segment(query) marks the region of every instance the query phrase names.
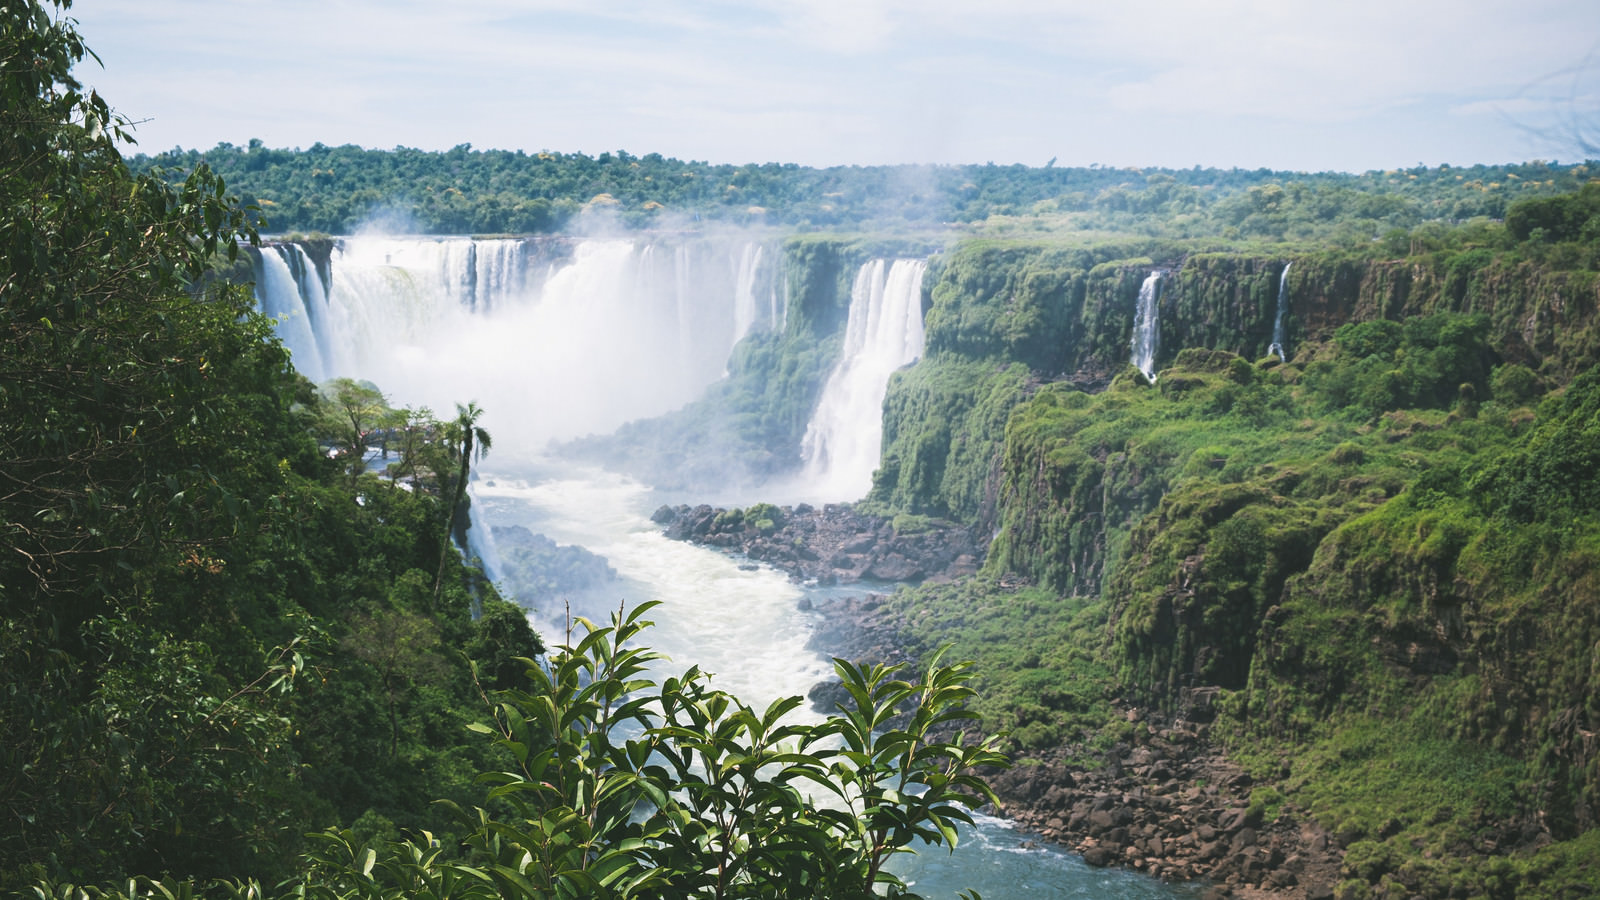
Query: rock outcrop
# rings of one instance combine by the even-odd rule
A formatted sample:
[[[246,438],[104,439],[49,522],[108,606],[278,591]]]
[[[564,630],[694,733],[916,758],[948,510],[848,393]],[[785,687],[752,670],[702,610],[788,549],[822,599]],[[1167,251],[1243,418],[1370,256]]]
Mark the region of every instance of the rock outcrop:
[[[953,523],[920,517],[896,520],[856,513],[848,504],[829,504],[819,508],[801,504],[793,507],[758,506],[732,510],[702,506],[662,506],[652,517],[671,538],[713,547],[774,566],[795,579],[823,584],[846,584],[858,582],[916,582],[951,579],[975,573],[983,554],[971,531]]]

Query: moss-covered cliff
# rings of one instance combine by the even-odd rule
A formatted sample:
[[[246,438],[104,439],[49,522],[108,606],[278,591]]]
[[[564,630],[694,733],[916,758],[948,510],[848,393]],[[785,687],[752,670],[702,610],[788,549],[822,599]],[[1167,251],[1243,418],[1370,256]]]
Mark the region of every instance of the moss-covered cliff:
[[[893,379],[885,406],[885,451],[871,499],[887,511],[937,511],[995,534],[982,578],[959,591],[927,589],[901,598],[914,637],[932,643],[999,622],[1045,631],[1105,666],[1097,687],[1061,709],[1042,700],[1062,690],[1050,678],[1095,678],[1094,668],[958,639],[988,673],[980,705],[1028,751],[1086,738],[1084,712],[1112,699],[1181,716],[1222,711],[1216,727],[1244,763],[1347,847],[1342,895],[1537,896],[1584,889],[1575,861],[1592,852],[1600,810],[1600,582],[1600,495],[1595,494],[1600,348],[1600,277],[1499,250],[1434,250],[1391,260],[1331,251],[1182,253],[1158,244],[1091,248],[976,242],[955,248],[932,267],[926,289],[929,356]],[[1160,302],[1162,345],[1153,386],[1125,364],[1139,283],[1156,267],[1168,270]],[[1288,364],[1267,358],[1284,265],[1290,263],[1285,321]]]
[[[998,483],[992,476],[996,453],[974,453],[973,446],[998,451],[1004,414],[994,407],[975,412],[981,397],[994,406],[993,374],[1023,365],[1029,374],[1008,376],[1008,385],[1066,380],[1096,388],[1127,366],[1138,286],[1157,267],[1166,271],[1159,302],[1161,342],[1156,367],[1169,366],[1185,348],[1223,349],[1253,360],[1265,356],[1272,340],[1281,276],[1288,263],[1284,340],[1289,355],[1308,365],[1344,323],[1382,319],[1398,320],[1441,312],[1481,313],[1487,320],[1486,338],[1500,361],[1523,364],[1551,383],[1563,383],[1600,356],[1599,331],[1600,277],[1593,271],[1560,270],[1487,249],[1445,250],[1403,259],[1360,258],[1341,251],[1303,252],[1282,256],[1240,252],[1197,252],[1169,242],[1115,243],[1084,246],[980,240],[958,245],[931,266],[924,287],[928,354],[922,362],[893,382],[886,401],[884,463],[871,500],[892,510],[936,510],[987,527],[994,500],[972,486]],[[1012,390],[1006,396],[1020,401],[1029,391]]]

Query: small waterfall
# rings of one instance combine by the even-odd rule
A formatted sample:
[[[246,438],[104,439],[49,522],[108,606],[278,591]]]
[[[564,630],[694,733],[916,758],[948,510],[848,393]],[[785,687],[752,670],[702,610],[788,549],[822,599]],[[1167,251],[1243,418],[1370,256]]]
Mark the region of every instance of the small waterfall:
[[[1130,362],[1141,371],[1153,385],[1156,379],[1154,367],[1160,341],[1158,303],[1163,272],[1155,269],[1142,283],[1138,297],[1132,337]]]
[[[763,247],[760,243],[752,242],[745,245],[740,255],[735,279],[736,285],[733,337],[735,343],[745,337],[755,323],[758,314],[756,293],[757,289],[757,276],[762,263]]]
[[[315,382],[328,377],[323,354],[314,329],[315,323],[308,310],[308,298],[301,294],[306,281],[321,285],[313,271],[309,279],[297,278],[289,260],[301,252],[298,247],[267,246],[262,248],[259,255],[261,268],[257,283],[257,298],[260,309],[267,316],[277,320],[276,332],[287,349],[296,368]]]
[[[1286,362],[1286,357],[1283,345],[1283,322],[1288,299],[1287,278],[1291,263],[1286,263],[1281,273],[1272,341],[1268,350],[1268,355],[1277,355],[1281,362]]]
[[[924,340],[921,306],[921,285],[926,266],[925,260],[875,260],[861,266],[853,286],[844,345],[839,362],[830,374],[802,443],[804,489],[819,501],[854,500],[866,495],[881,452],[883,402],[890,374],[921,356]]]
[[[781,335],[786,329],[789,304],[789,286],[787,278],[773,276],[773,284],[769,296],[769,313],[772,331]]]

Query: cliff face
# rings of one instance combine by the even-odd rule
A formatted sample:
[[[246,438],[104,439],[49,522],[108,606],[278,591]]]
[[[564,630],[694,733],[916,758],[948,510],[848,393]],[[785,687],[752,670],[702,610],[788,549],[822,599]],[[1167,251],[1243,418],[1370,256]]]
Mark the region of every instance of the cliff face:
[[[1285,259],[1222,253],[1162,256],[1163,247],[1112,247],[1102,253],[1037,246],[977,244],[956,248],[934,268],[927,288],[929,356],[894,379],[886,402],[884,458],[871,499],[887,511],[938,512],[994,534],[983,576],[997,583],[1034,582],[1072,609],[1074,639],[1091,638],[1114,673],[1108,692],[1183,717],[1199,699],[1244,746],[1277,747],[1304,767],[1279,784],[1362,861],[1345,875],[1367,885],[1390,879],[1427,896],[1483,887],[1488,857],[1594,834],[1600,800],[1600,544],[1600,501],[1590,473],[1600,470],[1600,376],[1585,374],[1600,358],[1596,273],[1552,269],[1475,250],[1399,260],[1363,260],[1331,253],[1295,255],[1287,278],[1286,365],[1267,358]],[[1155,268],[1168,269],[1160,299],[1161,347],[1154,386],[1126,365],[1138,285]],[[1026,735],[1055,725],[1030,702],[1025,670],[992,712]],[[1502,884],[1530,887],[1511,865]]]
[[[1490,319],[1492,343],[1503,360],[1523,364],[1563,383],[1600,358],[1600,334],[1595,317],[1600,301],[1600,278],[1592,271],[1553,271],[1533,263],[1504,261],[1483,250],[1470,250],[1425,260],[1358,262],[1327,257],[1297,258],[1289,276],[1292,313],[1302,340],[1326,340],[1344,322],[1402,318],[1444,311],[1482,313]]]
[[[994,525],[999,481],[992,469],[1003,438],[1004,405],[1022,400],[1037,383],[1067,380],[1092,390],[1103,386],[1127,365],[1138,286],[1156,268],[1167,270],[1158,303],[1161,339],[1156,368],[1170,365],[1185,348],[1225,350],[1253,360],[1267,355],[1276,316],[1280,277],[1289,261],[1284,343],[1291,358],[1305,351],[1304,365],[1347,323],[1380,319],[1399,320],[1441,312],[1480,313],[1486,317],[1497,362],[1524,364],[1552,383],[1563,383],[1600,357],[1600,280],[1594,272],[1552,271],[1532,263],[1505,261],[1483,250],[1436,254],[1425,259],[1370,260],[1323,252],[1284,258],[1222,253],[1182,254],[1167,245],[1110,245],[1096,249],[977,241],[958,246],[931,266],[925,286],[928,357],[893,382],[886,402],[884,464],[871,499],[892,509],[947,514],[984,527]]]

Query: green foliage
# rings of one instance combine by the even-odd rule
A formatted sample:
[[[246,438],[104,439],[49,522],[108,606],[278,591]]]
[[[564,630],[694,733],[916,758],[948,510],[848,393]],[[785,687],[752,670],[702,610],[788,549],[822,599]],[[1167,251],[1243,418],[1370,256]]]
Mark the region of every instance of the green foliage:
[[[1514,363],[1494,367],[1491,373],[1490,382],[1491,395],[1495,401],[1509,408],[1515,408],[1529,403],[1542,393],[1537,375],[1526,366]]]
[[[784,721],[803,701],[792,696],[759,712],[710,687],[698,669],[655,683],[645,669],[657,657],[634,645],[648,604],[600,629],[586,624],[581,641],[528,670],[530,689],[500,693],[492,731],[517,760],[514,769],[486,776],[491,799],[507,803],[514,812],[504,818],[479,810],[461,875],[481,879],[480,893],[503,896],[868,896],[876,883],[909,897],[881,863],[916,840],[954,845],[954,823],[970,821],[963,808],[993,798],[971,768],[1002,762],[989,741],[974,745],[942,742],[933,735],[970,716],[958,704],[971,695],[965,664],[943,669],[935,657],[921,682],[894,681],[895,668],[862,670],[841,662],[837,667],[853,700],[842,716],[812,726]],[[908,702],[915,707],[908,722],[898,728],[889,721]],[[807,795],[820,790],[839,805],[814,804]]]
[[[1323,411],[1368,419],[1387,411],[1405,408],[1447,408],[1462,398],[1489,395],[1488,379],[1493,359],[1487,340],[1488,320],[1484,315],[1436,314],[1399,321],[1379,320],[1343,325],[1333,336],[1339,353],[1334,360],[1316,362],[1306,368],[1305,381],[1308,388],[1323,395]]]
[[[212,877],[250,872],[275,879],[286,873],[308,822],[351,822],[373,807],[404,828],[437,821],[420,797],[459,792],[491,754],[467,747],[456,727],[477,697],[464,659],[455,655],[472,631],[462,568],[454,564],[442,603],[430,603],[427,578],[439,553],[445,510],[415,470],[411,493],[355,471],[343,476],[317,447],[320,397],[292,368],[246,290],[214,276],[256,239],[250,211],[231,198],[221,178],[202,167],[174,182],[130,174],[113,146],[122,125],[99,97],[82,95],[69,69],[88,54],[60,3],[11,3],[0,9],[0,480],[0,723],[0,892],[17,889],[41,875],[92,880],[137,873]]]
[[[1564,392],[1550,398],[1540,407],[1539,426],[1524,444],[1472,478],[1473,493],[1486,507],[1522,521],[1547,520],[1591,512],[1600,507],[1600,369],[1592,369],[1571,383]],[[1520,396],[1527,388],[1517,390]]]
[[[391,408],[380,389],[369,382],[358,382],[349,378],[336,378],[320,387],[322,402],[316,405],[318,415],[313,427],[320,440],[333,448],[354,479],[366,469],[365,457],[370,440],[377,430],[404,424],[404,415]]]
[[[898,592],[888,601],[900,620],[911,650],[929,653],[948,640],[951,653],[975,661],[972,707],[988,728],[1008,732],[1014,748],[1036,751],[1087,739],[1111,717],[1112,671],[1098,650],[1106,623],[1105,605],[1078,598],[1063,598],[1041,588],[1008,588],[982,577],[947,585],[926,585]]]
[[[1508,209],[1505,218],[1507,231],[1517,240],[1554,243],[1571,241],[1592,242],[1600,239],[1600,180],[1590,180],[1574,193],[1520,200]]]
[[[893,375],[886,393],[882,457],[863,511],[898,511],[956,519],[971,523],[993,514],[1000,438],[1005,418],[1024,395],[1028,374],[1022,365],[970,362],[948,354],[929,357],[911,368]]]
[[[580,619],[583,634],[576,646],[559,648],[544,666],[525,658],[527,686],[494,693],[492,725],[473,725],[506,750],[510,765],[482,775],[493,809],[457,810],[469,827],[458,856],[427,832],[403,842],[360,838],[353,830],[330,830],[316,836],[302,872],[280,897],[367,898],[422,895],[459,898],[554,897],[916,898],[883,864],[916,842],[955,847],[957,823],[971,823],[969,808],[996,800],[974,769],[1006,764],[991,738],[974,743],[940,737],[972,716],[962,706],[971,696],[969,664],[941,666],[936,652],[919,680],[898,680],[898,667],[860,668],[839,660],[835,665],[851,698],[838,715],[813,725],[792,720],[803,698],[790,696],[758,711],[711,687],[698,668],[656,683],[647,668],[660,657],[636,645],[650,603],[597,628]],[[257,886],[225,883],[210,886],[224,895],[261,895]],[[94,892],[88,896],[132,897],[142,889],[135,881],[127,894]],[[46,882],[39,890],[53,896],[71,887]],[[167,890],[187,895],[195,886],[168,882]]]
[[[442,435],[450,457],[457,462],[458,468],[452,483],[447,490],[450,500],[434,585],[434,599],[437,604],[442,592],[451,542],[455,540],[465,545],[465,523],[458,532],[458,523],[468,521],[461,515],[464,505],[471,464],[486,455],[492,447],[492,435],[477,423],[484,411],[474,401],[464,405],[457,403],[457,417],[443,426]]]

